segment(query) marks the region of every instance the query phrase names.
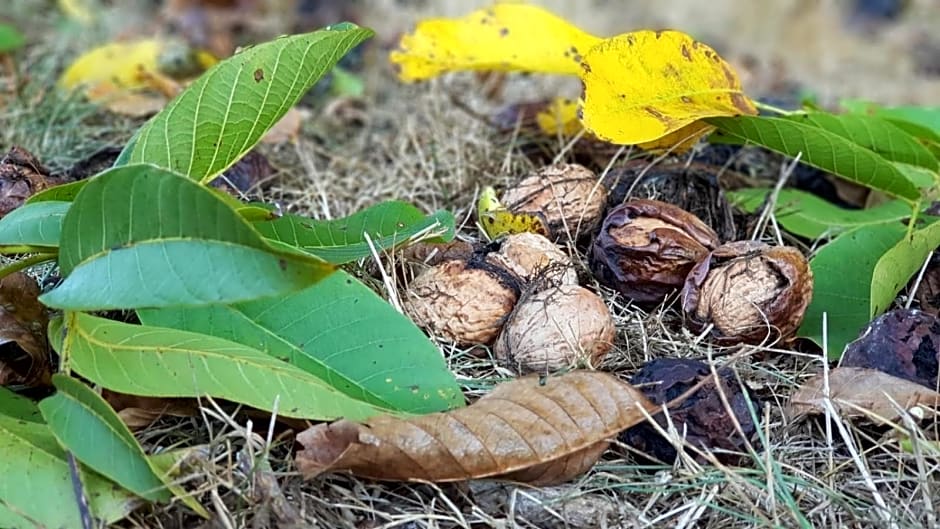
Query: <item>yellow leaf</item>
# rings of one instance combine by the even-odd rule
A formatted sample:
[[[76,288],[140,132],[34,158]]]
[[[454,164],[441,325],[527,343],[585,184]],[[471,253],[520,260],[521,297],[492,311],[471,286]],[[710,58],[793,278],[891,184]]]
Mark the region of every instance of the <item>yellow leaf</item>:
[[[752,102],[744,95],[737,74],[714,50],[683,33],[674,31],[638,31],[607,39],[587,52],[583,60],[581,77],[584,85],[581,120],[586,129],[605,141],[621,144],[639,144],[658,140],[703,118],[757,113]],[[699,125],[698,132],[705,133],[707,125]]]
[[[397,51],[391,53],[390,60],[399,67],[399,79],[410,82],[428,79],[446,72],[462,70],[522,71],[579,75],[582,55],[602,40],[583,31],[551,13],[535,6],[522,4],[498,4],[489,8],[476,11],[460,19],[431,19],[420,22],[414,32],[403,36]]]
[[[543,110],[536,115],[536,122],[543,133],[553,136],[560,133],[565,136],[573,136],[582,130],[582,125],[578,115],[578,103],[566,98],[556,98]],[[669,151],[674,154],[682,154],[692,148],[701,137],[713,131],[713,127],[702,121],[696,121],[658,139],[648,142],[637,144],[639,148],[654,153]]]
[[[72,89],[81,86],[94,87],[106,83],[111,83],[117,88],[130,89],[146,87],[146,81],[143,74],[147,72],[156,72],[159,58],[164,43],[156,38],[127,43],[109,43],[87,52],[74,61],[58,81],[63,88]]]
[[[514,213],[510,211],[498,201],[494,188],[487,186],[482,191],[477,206],[477,216],[483,230],[491,240],[496,239],[504,235],[528,232],[549,235],[546,223],[539,215],[526,213]]]

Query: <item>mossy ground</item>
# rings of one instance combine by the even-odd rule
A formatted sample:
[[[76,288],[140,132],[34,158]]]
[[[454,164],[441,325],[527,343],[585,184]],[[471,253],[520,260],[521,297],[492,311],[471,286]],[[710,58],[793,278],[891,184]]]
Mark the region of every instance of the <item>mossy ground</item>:
[[[227,414],[208,401],[200,417],[162,419],[139,434],[149,450],[197,445],[193,460],[201,469],[188,485],[216,518],[204,523],[178,504],[142,509],[118,525],[122,527],[325,527],[710,527],[929,527],[937,525],[937,454],[901,452],[895,434],[835,420],[791,423],[781,412],[789,394],[823,364],[819,355],[763,348],[719,350],[680,328],[674,303],[646,313],[591,280],[585,257],[572,243],[567,247],[588,285],[602,294],[615,316],[619,331],[615,350],[601,367],[627,379],[645,360],[661,357],[695,357],[733,368],[741,381],[762,397],[754,413],[760,425],[760,437],[747,452],[747,463],[736,468],[696,459],[691,449],[672,466],[641,466],[625,446],[615,445],[592,471],[573,483],[545,490],[484,484],[450,485],[380,484],[337,475],[304,482],[292,469],[290,435],[268,437],[268,421]],[[531,99],[574,88],[566,81],[513,75],[496,98],[487,98],[480,77],[462,74],[411,87],[396,82],[384,52],[421,15],[460,14],[470,8],[463,2],[361,2],[362,23],[378,29],[362,72],[368,88],[360,109],[317,103],[296,142],[262,148],[278,173],[261,197],[294,211],[325,218],[342,216],[384,199],[406,199],[425,209],[449,208],[459,220],[461,238],[479,238],[471,213],[476,194],[483,185],[505,186],[535,167],[518,149],[519,138],[499,134],[478,117],[453,104],[454,97],[483,116],[505,102]],[[675,27],[715,41],[724,55],[748,67],[744,81],[760,93],[794,81],[829,104],[841,97],[867,97],[887,103],[937,103],[939,80],[917,76],[904,43],[929,23],[931,0],[912,1],[911,14],[872,37],[847,32],[840,16],[822,2],[636,1],[627,9],[614,2],[557,2],[544,3],[601,35],[642,27]],[[66,24],[51,1],[9,0],[4,14],[26,32],[30,46],[16,58],[16,73],[1,70],[4,80],[21,84],[17,94],[0,94],[0,150],[16,144],[26,147],[59,172],[103,147],[122,145],[140,122],[111,114],[55,90],[54,80],[76,53],[119,32],[129,18],[105,14],[94,32]],[[494,380],[509,376],[486,357],[440,345],[471,399],[483,393]],[[405,284],[371,282],[382,295],[396,298]],[[559,161],[567,158],[571,145],[560,139],[549,144]],[[365,262],[358,267],[364,278],[374,266],[395,267],[393,255],[379,263]],[[122,2],[122,11],[144,13],[149,2]],[[774,241],[775,233],[756,234]]]

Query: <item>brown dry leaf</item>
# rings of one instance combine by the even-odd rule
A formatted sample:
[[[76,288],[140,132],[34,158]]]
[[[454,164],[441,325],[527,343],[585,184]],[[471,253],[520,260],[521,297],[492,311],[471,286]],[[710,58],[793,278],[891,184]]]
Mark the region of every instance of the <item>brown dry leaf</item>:
[[[908,410],[916,406],[935,408],[940,404],[940,393],[914,382],[902,379],[874,369],[847,367],[841,367],[832,370],[829,374],[830,397],[836,410],[848,417],[868,417],[872,415],[888,421],[899,419],[898,407]],[[791,397],[787,412],[790,417],[804,415],[825,413],[824,392],[824,375],[820,374],[805,382]]]
[[[0,280],[0,386],[15,383],[31,386],[48,385],[50,381],[51,369],[49,358],[48,344],[45,333],[48,322],[46,308],[37,300],[41,290],[33,278],[22,272],[15,272]]]
[[[296,465],[307,478],[326,472],[347,470],[358,476],[377,480],[441,482],[488,478],[542,485],[564,482],[588,470],[596,461],[617,433],[644,420],[643,408],[650,412],[657,407],[631,386],[606,373],[589,371],[574,371],[555,378],[528,376],[497,386],[490,394],[466,408],[405,419],[380,416],[361,424],[345,420],[314,426],[296,436],[304,448],[296,455]]]
[[[309,117],[309,112],[294,107],[288,110],[286,114],[259,140],[264,143],[277,144],[295,141],[299,135],[303,121]]]
[[[158,419],[165,416],[186,417],[195,415],[198,411],[198,402],[194,399],[146,397],[115,392],[107,389],[102,389],[102,396],[118,414],[123,421],[130,429],[135,430],[145,428]]]
[[[58,179],[51,177],[49,172],[39,161],[36,157],[21,147],[13,146],[0,160],[0,219],[4,216],[21,205],[32,195],[47,188],[61,183]]]

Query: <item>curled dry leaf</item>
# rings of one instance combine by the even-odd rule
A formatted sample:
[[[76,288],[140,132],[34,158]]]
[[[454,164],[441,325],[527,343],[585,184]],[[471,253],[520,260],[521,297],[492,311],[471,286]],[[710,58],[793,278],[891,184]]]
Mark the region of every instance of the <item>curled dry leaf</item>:
[[[51,370],[48,344],[45,333],[48,322],[46,308],[37,300],[41,290],[33,278],[21,272],[16,272],[0,279],[0,386],[14,383],[32,386],[50,384]]]
[[[756,115],[757,111],[753,104],[744,94],[737,73],[713,49],[681,32],[644,30],[625,34],[605,40],[586,53],[582,63],[584,89],[581,116],[584,127],[601,139],[620,144],[635,144],[659,140],[670,134],[677,134],[668,142],[681,143],[693,141],[712,130],[710,126],[695,123],[702,119],[719,116]],[[626,79],[630,82],[611,82]]]
[[[567,74],[578,74],[581,56],[600,40],[547,11],[536,6],[520,4],[499,3],[486,9],[475,11],[459,19],[431,19],[420,22],[415,31],[402,37],[398,49],[390,54],[390,61],[397,66],[400,80],[407,82],[425,80],[446,72],[468,70],[522,71]]]
[[[841,414],[848,417],[876,417],[888,421],[894,421],[900,417],[899,410],[909,410],[917,406],[922,406],[934,409],[940,404],[940,393],[913,382],[899,378],[877,370],[853,367],[839,367],[829,372],[829,394],[835,409]],[[791,395],[787,413],[791,418],[803,415],[821,414],[826,412],[825,397],[825,381],[824,374],[819,374],[807,381],[795,392]]]
[[[489,478],[542,485],[564,482],[588,470],[596,461],[617,433],[645,419],[641,408],[650,411],[655,407],[638,390],[606,373],[575,371],[555,378],[527,377],[499,385],[488,395],[467,407],[452,411],[404,419],[381,415],[361,424],[344,420],[312,427],[296,436],[304,448],[296,454],[296,465],[308,479],[326,472],[349,471],[360,477],[391,481],[419,481],[442,482]]]
[[[34,155],[22,148],[14,145],[0,160],[0,217],[4,216],[21,205],[32,195],[60,183],[58,179],[51,177],[49,172]]]
[[[160,418],[168,416],[185,417],[197,415],[199,406],[197,399],[150,397],[126,394],[103,389],[102,396],[130,429],[135,430],[145,428]]]

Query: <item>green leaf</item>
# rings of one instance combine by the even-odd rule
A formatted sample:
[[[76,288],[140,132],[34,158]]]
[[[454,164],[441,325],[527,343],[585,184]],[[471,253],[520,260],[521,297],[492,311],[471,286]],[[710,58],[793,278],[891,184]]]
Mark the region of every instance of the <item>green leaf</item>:
[[[116,163],[151,163],[175,171],[202,182],[210,181],[239,159],[326,73],[350,50],[373,35],[373,31],[350,24],[343,27],[284,37],[246,49],[210,69],[140,129]]]
[[[80,382],[64,375],[58,374],[53,376],[53,382],[58,391],[52,396],[41,401],[39,406],[50,429],[62,445],[72,452],[79,461],[142,497],[155,502],[167,502],[173,496],[150,465],[142,448],[129,430],[109,405],[96,393]]]
[[[353,420],[362,420],[388,411],[354,399],[338,391],[312,375],[253,348],[218,338],[179,330],[126,324],[81,313],[67,312],[65,320],[57,319],[50,324],[50,338],[57,351],[69,357],[71,367],[76,373],[101,386],[123,393],[156,397],[200,397],[209,396],[230,400],[268,411],[273,410],[276,402],[279,415],[314,420],[331,420],[343,417]]]
[[[69,202],[48,201],[42,202],[25,204],[12,211],[0,220],[0,246],[11,245],[26,245],[53,248],[58,247],[60,239],[62,222],[70,206]]]
[[[59,262],[65,281],[55,289],[42,296],[41,301],[51,307],[80,310],[124,309],[233,302],[286,293],[310,286],[332,271],[333,267],[316,258],[275,249],[230,206],[204,186],[174,173],[149,165],[133,165],[111,169],[93,178],[77,196],[63,221]]]
[[[872,274],[871,287],[871,315],[875,316],[884,312],[893,302],[900,291],[923,265],[928,256],[940,246],[940,223],[934,217],[927,226],[913,231],[908,237],[907,235],[890,249],[882,254]]]
[[[842,208],[824,200],[813,194],[794,189],[783,189],[779,192],[775,209],[776,219],[786,230],[799,236],[815,239],[825,236],[833,236],[848,230],[863,226],[898,221],[910,217],[912,213],[911,206],[903,201],[896,200],[868,209],[851,210]],[[746,212],[753,213],[762,205],[768,193],[773,191],[769,188],[748,188],[728,192],[729,199]]]
[[[875,116],[861,115],[837,115],[821,112],[811,112],[802,114],[795,114],[786,118],[795,122],[817,127],[838,135],[878,154],[890,161],[899,162],[922,167],[936,171],[938,167],[938,161],[928,149],[914,137],[887,120]]]
[[[841,106],[852,113],[876,116],[888,119],[902,120],[911,123],[917,124],[930,130],[940,135],[940,106],[917,106],[909,105],[905,106],[885,107],[868,101],[847,99],[840,102]]]
[[[410,320],[399,313],[370,289],[345,272],[339,271],[312,287],[280,298],[260,300],[233,305],[219,305],[188,309],[178,308],[137,311],[141,320],[146,324],[203,333],[251,346],[313,374],[349,396],[384,408],[419,414],[441,411],[461,406],[464,401],[460,389],[438,350]]]
[[[40,423],[44,422],[37,405],[31,400],[15,393],[5,387],[0,386],[0,415],[5,415],[19,420]]]
[[[2,528],[33,528],[38,527],[75,528],[82,527],[79,509],[65,452],[45,424],[19,420],[0,414],[0,524]],[[80,467],[80,475],[92,515],[110,524],[126,516],[135,507],[135,499],[130,493],[95,473]]]
[[[753,142],[770,149],[792,157],[800,155],[803,162],[838,175],[864,186],[881,191],[893,196],[914,201],[920,198],[920,191],[892,163],[877,154],[838,135],[813,126],[795,122],[785,118],[741,116],[732,118],[710,118],[706,120],[720,129],[715,140],[722,141],[729,139],[733,142]]]
[[[301,249],[334,264],[347,263],[372,255],[366,235],[378,251],[391,248],[418,236],[432,235],[431,241],[444,242],[451,240],[454,235],[454,217],[448,212],[442,210],[427,216],[408,202],[390,201],[378,204],[341,219],[323,221],[292,215],[284,216],[272,221],[256,223],[256,228],[266,237]]]
[[[22,33],[12,26],[8,24],[4,24],[0,23],[0,54],[7,53],[14,51],[22,47],[25,43],[25,38]]]
[[[52,187],[39,192],[33,195],[26,200],[26,204],[32,204],[49,201],[72,202],[78,194],[91,179],[85,179]]]
[[[807,310],[799,334],[823,346],[822,314],[826,312],[828,320],[828,351],[830,359],[839,359],[847,343],[856,339],[860,332],[873,316],[872,308],[875,303],[872,297],[873,276],[882,256],[904,238],[907,229],[905,225],[899,222],[866,226],[844,233],[820,249],[810,262],[814,278],[813,298]]]

